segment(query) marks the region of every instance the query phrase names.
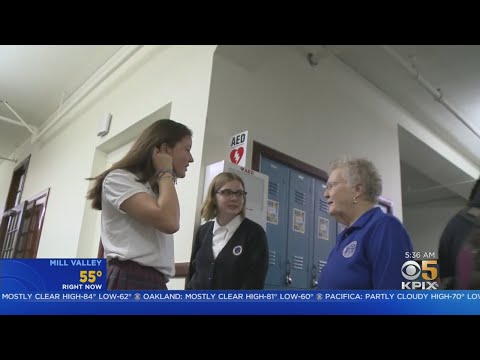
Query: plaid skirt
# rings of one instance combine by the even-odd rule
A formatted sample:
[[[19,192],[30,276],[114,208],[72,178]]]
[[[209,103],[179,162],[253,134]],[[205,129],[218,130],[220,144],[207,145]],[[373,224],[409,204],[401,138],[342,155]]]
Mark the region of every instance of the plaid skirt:
[[[168,290],[166,284],[169,280],[163,274],[154,268],[141,265],[131,260],[120,260],[115,258],[108,261],[107,266],[107,290]]]

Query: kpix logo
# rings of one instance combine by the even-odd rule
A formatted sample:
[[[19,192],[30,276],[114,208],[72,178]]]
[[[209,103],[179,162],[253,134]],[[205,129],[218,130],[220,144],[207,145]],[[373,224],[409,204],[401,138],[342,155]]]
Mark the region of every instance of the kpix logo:
[[[420,289],[433,290],[438,289],[438,284],[436,280],[438,276],[438,260],[434,259],[430,259],[428,260],[418,260],[416,261],[412,260],[406,261],[402,266],[401,271],[403,278],[408,281],[402,282],[402,289]]]

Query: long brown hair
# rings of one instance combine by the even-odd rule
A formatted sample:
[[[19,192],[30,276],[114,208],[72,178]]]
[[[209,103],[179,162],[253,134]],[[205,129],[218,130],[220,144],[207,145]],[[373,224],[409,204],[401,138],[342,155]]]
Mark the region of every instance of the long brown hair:
[[[154,169],[152,161],[152,155],[154,147],[158,147],[165,142],[170,147],[174,146],[186,136],[192,136],[192,132],[189,128],[182,124],[169,119],[162,119],[155,122],[144,130],[128,152],[122,159],[115,163],[107,170],[95,177],[86,179],[94,181],[94,186],[87,192],[87,199],[92,200],[92,209],[102,210],[101,200],[102,196],[102,187],[105,177],[112,171],[118,169],[124,169],[137,175],[137,181],[144,183],[151,179],[154,174]]]

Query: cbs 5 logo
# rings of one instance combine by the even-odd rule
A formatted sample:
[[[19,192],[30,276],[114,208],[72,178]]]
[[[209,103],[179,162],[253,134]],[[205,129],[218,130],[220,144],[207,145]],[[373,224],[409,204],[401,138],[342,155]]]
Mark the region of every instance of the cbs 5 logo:
[[[422,279],[426,281],[433,281],[437,279],[438,275],[437,260],[422,260],[416,261],[410,260],[405,262],[402,266],[401,271],[403,276],[406,280],[411,281],[415,280],[421,275]]]

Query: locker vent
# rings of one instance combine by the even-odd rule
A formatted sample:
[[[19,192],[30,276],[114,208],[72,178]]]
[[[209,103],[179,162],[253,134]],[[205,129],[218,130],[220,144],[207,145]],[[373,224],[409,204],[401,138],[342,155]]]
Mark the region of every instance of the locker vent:
[[[271,181],[269,181],[268,191],[270,195],[277,196],[278,198],[279,194],[279,184]]]
[[[326,261],[320,260],[318,262],[318,275],[323,269],[323,268],[327,263]]]
[[[325,201],[321,199],[319,199],[319,210],[324,212],[328,213],[328,203]]]
[[[302,192],[295,190],[295,202],[299,204],[304,205],[306,204],[306,194]]]
[[[304,261],[302,256],[293,256],[293,268],[299,270],[303,270]]]
[[[272,250],[270,250],[269,253],[269,264],[271,265],[275,265],[276,263],[276,252]]]

